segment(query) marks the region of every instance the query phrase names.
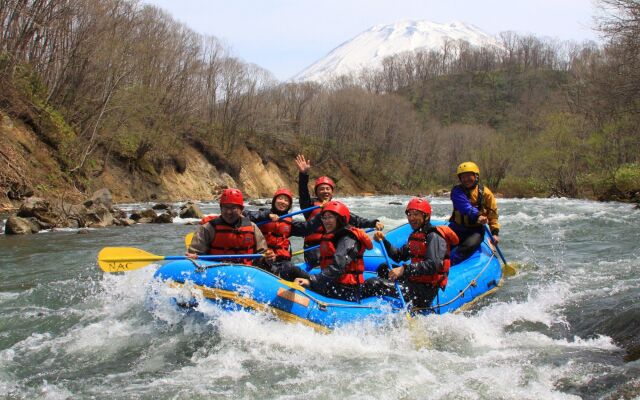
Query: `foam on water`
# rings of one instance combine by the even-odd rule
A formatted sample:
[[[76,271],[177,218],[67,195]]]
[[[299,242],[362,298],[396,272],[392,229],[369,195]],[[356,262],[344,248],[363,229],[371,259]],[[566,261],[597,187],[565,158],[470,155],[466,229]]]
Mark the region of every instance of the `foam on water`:
[[[21,294],[20,292],[0,292],[0,303],[8,302],[8,303],[18,298]]]
[[[175,216],[177,217],[174,217],[172,223],[177,224],[182,224],[182,225],[186,224],[190,224],[199,223],[200,219],[196,218],[180,218],[179,216]]]
[[[3,321],[15,321],[17,340],[6,329],[0,336],[0,392],[19,398],[351,398],[437,398],[574,399],[588,396],[595,389],[599,398],[610,390],[601,377],[622,382],[634,372],[633,365],[620,362],[624,350],[609,335],[594,330],[595,322],[582,323],[583,314],[599,316],[598,311],[631,304],[640,285],[637,237],[638,214],[628,213],[628,205],[559,199],[500,199],[502,248],[508,260],[518,264],[519,274],[507,280],[501,289],[465,313],[415,317],[410,323],[400,316],[379,327],[367,322],[339,328],[325,335],[302,325],[284,323],[271,316],[246,312],[227,312],[204,300],[189,313],[172,305],[171,298],[188,298],[189,288],[172,288],[153,279],[154,265],[124,274],[102,274],[89,264],[92,272],[0,292]],[[388,230],[405,222],[404,209],[408,196],[344,198],[358,216],[381,219]],[[449,199],[433,197],[434,218],[447,219],[450,211]],[[108,231],[110,235],[123,235],[131,229]],[[30,321],[41,321],[28,331]],[[156,238],[135,238],[156,243]]]
[[[567,364],[522,365],[522,359],[553,357],[561,360],[561,354],[579,348],[589,351],[617,349],[608,338],[582,339],[555,339],[543,333],[532,331],[509,332],[508,328],[516,322],[539,323],[548,326],[567,323],[556,311],[570,294],[567,284],[534,287],[525,302],[493,303],[472,315],[448,315],[416,318],[411,324],[390,325],[382,329],[365,323],[339,328],[329,335],[317,333],[308,327],[286,324],[268,317],[247,312],[223,313],[215,306],[203,302],[198,311],[206,316],[202,323],[213,327],[218,340],[213,346],[200,348],[190,358],[191,364],[183,367],[161,381],[151,383],[150,388],[160,388],[163,384],[178,385],[186,393],[189,388],[202,395],[216,393],[222,395],[227,390],[210,383],[221,381],[241,385],[243,394],[253,398],[264,391],[263,382],[252,380],[254,369],[274,369],[294,372],[292,376],[284,376],[276,383],[283,388],[275,391],[285,399],[288,387],[297,387],[299,395],[312,396],[321,394],[325,379],[335,379],[347,397],[356,393],[378,394],[383,398],[393,398],[399,395],[416,396],[429,386],[432,398],[449,398],[453,395],[524,398],[576,398],[558,392],[555,387],[559,375],[573,380],[572,369]],[[429,348],[415,348],[412,336],[426,335],[432,344]],[[398,379],[398,386],[389,384]],[[374,364],[377,368],[363,368]],[[364,391],[360,385],[369,386]]]

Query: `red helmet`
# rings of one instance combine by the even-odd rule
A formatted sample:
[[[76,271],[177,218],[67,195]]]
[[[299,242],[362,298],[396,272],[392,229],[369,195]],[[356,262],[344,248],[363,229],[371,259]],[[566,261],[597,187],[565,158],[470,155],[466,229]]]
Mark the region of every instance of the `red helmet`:
[[[219,200],[219,204],[222,205],[224,204],[237,205],[244,208],[242,191],[234,188],[227,188],[229,189],[224,189]]]
[[[284,188],[280,188],[274,193],[272,201],[272,207],[274,206],[276,197],[283,195],[287,196],[289,199],[290,204],[289,205],[289,209],[290,209],[293,203],[293,196],[292,192],[288,189]]]
[[[428,215],[431,215],[432,209],[430,203],[425,199],[414,197],[408,203],[406,208],[405,213],[409,211],[410,210],[415,210],[420,211]]]
[[[342,220],[345,225],[349,223],[350,219],[350,211],[346,205],[338,201],[333,200],[327,203],[322,207],[322,212],[329,211],[334,213],[338,215]]]
[[[315,180],[314,191],[315,192],[318,186],[322,184],[326,184],[330,186],[334,191],[335,189],[335,184],[333,180],[327,176],[322,176],[318,178]]]

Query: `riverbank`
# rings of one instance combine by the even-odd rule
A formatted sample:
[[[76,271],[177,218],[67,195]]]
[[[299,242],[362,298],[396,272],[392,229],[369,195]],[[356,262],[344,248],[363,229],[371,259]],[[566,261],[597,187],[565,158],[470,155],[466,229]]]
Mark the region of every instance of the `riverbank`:
[[[26,198],[35,196],[53,203],[78,203],[102,187],[111,190],[114,203],[145,201],[174,202],[192,200],[209,201],[217,198],[225,187],[239,187],[247,198],[269,198],[278,187],[287,187],[296,192],[298,172],[294,162],[298,146],[284,142],[275,144],[258,137],[249,142],[237,145],[229,154],[221,154],[215,147],[197,140],[181,142],[181,159],[162,166],[145,163],[137,164],[111,157],[106,149],[96,148],[92,159],[95,165],[82,174],[69,173],[61,164],[59,155],[29,125],[0,111],[0,158],[5,161],[0,169],[0,212],[14,213]],[[409,190],[405,182],[391,181],[381,184],[378,179],[362,175],[343,161],[326,157],[317,163],[313,162],[312,177],[324,174],[331,176],[337,183],[337,196],[385,194],[438,195],[446,194],[450,187],[431,183],[424,177]],[[553,193],[545,190],[541,182],[506,177],[495,192],[498,197],[551,197]],[[622,190],[613,188],[603,192],[585,187],[583,198],[604,201],[619,201],[640,204],[640,191],[633,189],[637,178],[634,171],[627,175]],[[450,186],[455,184],[455,176],[452,176]],[[270,146],[281,146],[279,150]]]
[[[297,188],[297,169],[294,162],[296,152],[289,148],[283,149],[278,158],[270,157],[270,152],[259,152],[253,145],[241,144],[228,154],[222,155],[214,148],[200,143],[182,143],[182,161],[179,166],[172,164],[157,168],[150,164],[135,165],[118,159],[111,159],[108,154],[100,154],[105,149],[96,149],[97,164],[85,175],[68,173],[61,167],[55,150],[49,147],[29,126],[0,112],[0,155],[5,161],[0,171],[0,211],[9,211],[17,209],[25,198],[36,196],[54,202],[70,202],[82,200],[100,188],[108,188],[113,195],[113,202],[210,200],[217,198],[222,189],[229,187],[237,187],[243,190],[247,198],[269,197],[279,187]],[[329,173],[338,185],[340,194],[347,195],[378,192],[377,188],[355,173],[341,161],[326,159],[316,169],[318,173]]]

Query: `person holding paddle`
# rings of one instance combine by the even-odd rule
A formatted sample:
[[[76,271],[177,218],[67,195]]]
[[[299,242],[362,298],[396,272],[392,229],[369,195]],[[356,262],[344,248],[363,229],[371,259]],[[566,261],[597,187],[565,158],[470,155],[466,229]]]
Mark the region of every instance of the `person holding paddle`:
[[[452,260],[453,265],[460,263],[470,257],[481,244],[484,238],[485,230],[484,225],[488,225],[489,231],[493,237],[492,242],[496,246],[499,241],[499,230],[497,202],[492,192],[480,182],[480,169],[475,163],[467,161],[460,164],[456,171],[460,184],[453,187],[450,195],[453,205],[453,209],[449,225],[460,238],[460,244],[454,253]]]
[[[293,195],[291,191],[285,188],[280,188],[274,194],[271,204],[271,208],[252,211],[242,211],[251,221],[256,223],[266,240],[267,245],[276,255],[275,262],[270,265],[270,270],[273,274],[278,275],[283,279],[291,281],[298,277],[309,278],[309,274],[296,266],[291,261],[292,257],[290,240],[291,236],[303,237],[312,232],[320,226],[320,218],[314,218],[308,221],[297,221],[287,214],[292,207]]]
[[[383,241],[384,247],[390,259],[396,262],[410,260],[410,263],[392,269],[386,264],[382,264],[378,269],[379,278],[371,278],[366,281],[364,291],[366,296],[398,296],[398,290],[393,282],[398,281],[404,299],[415,308],[423,309],[430,306],[439,289],[444,289],[446,285],[450,263],[449,259],[451,246],[458,244],[458,237],[448,226],[434,226],[429,222],[432,211],[430,203],[425,199],[415,197],[408,202],[405,212],[408,221],[413,231],[409,236],[407,244],[398,249],[391,245],[380,231],[374,232],[374,240]]]
[[[362,257],[365,250],[373,248],[372,241],[363,230],[353,227],[349,224],[350,220],[350,212],[347,206],[337,201],[331,201],[322,206],[321,218],[324,229],[320,241],[320,262],[321,272],[306,278],[296,278],[294,282],[326,296],[351,301],[358,301],[362,297],[360,292],[361,286],[364,282],[364,262]]]
[[[317,205],[322,205],[332,200],[335,189],[335,184],[333,180],[327,176],[322,176],[316,179],[314,186],[314,193],[316,197],[312,199],[308,189],[309,175],[309,171],[311,167],[311,162],[302,155],[297,155],[295,161],[299,171],[298,181],[299,203],[301,209],[305,209]],[[384,224],[377,219],[372,220],[360,217],[354,214],[350,214],[350,225],[359,228],[376,228],[378,231],[384,229]],[[320,240],[324,232],[323,226],[319,226],[316,231],[305,237],[304,244],[304,249],[315,246],[320,245]],[[310,268],[315,267],[319,265],[319,250],[312,250],[304,252],[305,261]],[[321,213],[320,209],[315,210],[304,214],[306,220],[310,220],[314,215]]]
[[[263,253],[263,258],[267,263],[275,261],[277,255],[268,247],[262,232],[246,217],[241,214],[244,208],[242,191],[231,188],[223,190],[220,199],[221,215],[206,223],[199,226],[188,248],[186,256],[195,260],[201,254],[221,255],[250,254]],[[223,261],[233,262],[238,261],[247,265],[252,265],[252,258],[240,259],[235,258]],[[266,269],[263,261],[260,258],[256,265]]]

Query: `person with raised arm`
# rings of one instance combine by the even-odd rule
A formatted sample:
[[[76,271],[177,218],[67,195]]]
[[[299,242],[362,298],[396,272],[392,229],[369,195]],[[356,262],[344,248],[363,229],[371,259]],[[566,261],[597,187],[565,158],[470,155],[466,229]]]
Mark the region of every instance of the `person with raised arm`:
[[[291,246],[289,238],[293,236],[303,237],[312,232],[321,224],[319,217],[313,218],[308,221],[297,221],[290,217],[281,218],[288,213],[291,208],[293,201],[293,195],[291,191],[285,188],[280,188],[275,192],[271,202],[271,208],[254,211],[249,211],[245,210],[244,213],[252,222],[257,223],[266,240],[268,247],[274,252],[276,257],[274,262],[270,266],[270,272],[281,277],[286,280],[291,281],[298,277],[309,278],[309,274],[293,264],[291,261],[292,257]]]
[[[309,171],[311,168],[311,161],[300,154],[296,157],[295,161],[299,171],[298,181],[299,204],[301,209],[305,209],[317,205],[322,205],[332,200],[336,186],[333,180],[327,176],[322,176],[316,179],[314,185],[314,193],[316,197],[312,198],[309,192]],[[350,225],[357,228],[375,228],[380,231],[384,228],[384,224],[377,219],[369,219],[363,218],[351,213],[350,216]],[[320,240],[324,232],[324,227],[320,226],[316,231],[306,236],[304,242],[304,249],[321,244]],[[315,267],[319,265],[319,250],[310,250],[305,252],[305,261],[309,267]],[[320,208],[304,215],[307,220],[320,213]]]

